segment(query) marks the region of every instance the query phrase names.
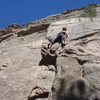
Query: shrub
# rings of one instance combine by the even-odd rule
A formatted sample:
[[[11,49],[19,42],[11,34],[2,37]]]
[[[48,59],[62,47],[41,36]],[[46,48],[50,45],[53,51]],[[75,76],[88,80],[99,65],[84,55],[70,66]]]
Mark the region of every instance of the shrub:
[[[92,19],[94,16],[95,18],[97,14],[96,13],[96,8],[93,6],[86,6],[85,8],[84,6],[83,14],[79,15],[82,17],[88,17]]]

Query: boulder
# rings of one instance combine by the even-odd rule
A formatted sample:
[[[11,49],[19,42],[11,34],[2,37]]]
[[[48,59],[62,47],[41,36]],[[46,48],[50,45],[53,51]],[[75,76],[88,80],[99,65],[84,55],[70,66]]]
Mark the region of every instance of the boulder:
[[[96,96],[94,92],[90,87],[88,83],[85,79],[81,78],[76,78],[76,76],[70,75],[66,75],[62,77],[56,77],[54,81],[53,88],[52,86],[52,91],[50,100],[96,100]]]
[[[56,51],[57,51],[60,46],[60,44],[58,43],[54,44],[51,48],[48,48],[48,44],[51,43],[47,40],[42,44],[41,53],[42,57],[42,61],[41,64],[43,62],[45,64],[54,64],[55,66],[55,62],[57,55]]]

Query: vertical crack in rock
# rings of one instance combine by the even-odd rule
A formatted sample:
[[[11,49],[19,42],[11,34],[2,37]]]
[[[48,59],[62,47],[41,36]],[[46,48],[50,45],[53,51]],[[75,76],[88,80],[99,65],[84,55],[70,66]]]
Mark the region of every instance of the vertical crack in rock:
[[[81,75],[84,79],[85,77],[85,73],[84,66],[83,65],[87,62],[89,62],[89,60],[83,60],[76,58],[78,62],[82,67],[81,68]]]

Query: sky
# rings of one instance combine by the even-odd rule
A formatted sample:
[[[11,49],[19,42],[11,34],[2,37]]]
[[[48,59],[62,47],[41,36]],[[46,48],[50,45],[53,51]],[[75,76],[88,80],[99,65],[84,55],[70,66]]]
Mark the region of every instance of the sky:
[[[20,25],[22,25],[30,22],[36,20],[46,17],[50,15],[57,14],[57,13],[61,13],[68,10],[68,9],[72,9],[84,7],[86,5],[93,4],[95,3],[100,4],[100,0],[0,0],[0,29],[5,28],[9,25],[13,24],[11,23],[16,23]]]

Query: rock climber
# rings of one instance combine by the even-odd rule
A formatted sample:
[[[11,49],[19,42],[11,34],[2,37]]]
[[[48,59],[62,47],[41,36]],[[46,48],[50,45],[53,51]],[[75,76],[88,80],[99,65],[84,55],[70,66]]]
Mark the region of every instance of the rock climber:
[[[52,42],[48,44],[48,48],[49,48],[54,44],[58,42],[61,43],[62,49],[65,45],[65,40],[68,36],[66,32],[67,30],[67,28],[63,27],[61,32],[60,32],[57,34],[55,39],[51,41]]]

